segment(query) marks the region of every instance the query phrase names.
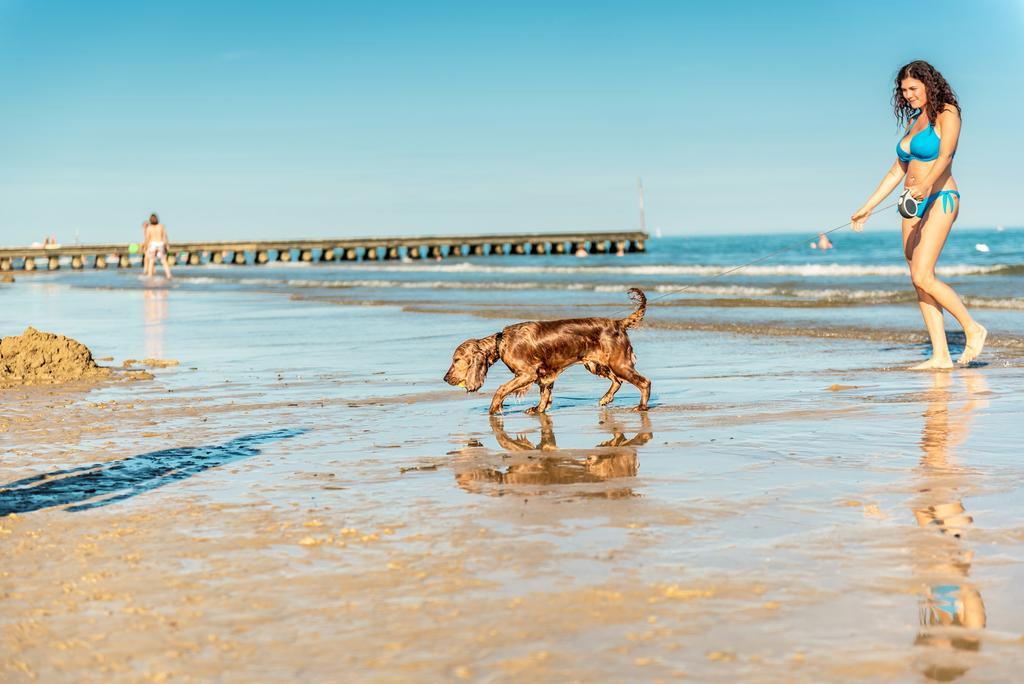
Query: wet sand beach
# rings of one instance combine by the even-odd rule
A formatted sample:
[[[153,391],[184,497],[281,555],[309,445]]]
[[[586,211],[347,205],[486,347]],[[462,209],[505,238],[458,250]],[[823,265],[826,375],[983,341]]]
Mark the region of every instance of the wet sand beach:
[[[477,309],[436,304],[412,311],[401,301],[353,304],[279,291],[80,287],[46,276],[16,283],[17,309],[0,314],[5,335],[31,325],[78,339],[112,367],[128,359],[175,359],[180,365],[150,368],[153,381],[4,389],[0,426],[1,664],[3,681],[670,681],[1012,681],[1024,660],[1024,527],[1019,516],[1024,469],[1019,457],[1022,370],[1011,325],[997,335],[989,364],[937,374],[894,371],[924,347],[922,336],[904,328],[892,337],[759,334],[752,318],[731,331],[674,325],[665,310],[652,309],[651,324],[631,333],[640,369],[654,381],[651,412],[637,414],[635,389],[624,387],[611,407],[596,407],[606,384],[575,367],[560,379],[548,417],[524,415],[536,392],[492,419],[486,412],[489,394],[508,374],[496,366],[481,394],[467,395],[440,382],[455,344],[538,307],[527,295]]]

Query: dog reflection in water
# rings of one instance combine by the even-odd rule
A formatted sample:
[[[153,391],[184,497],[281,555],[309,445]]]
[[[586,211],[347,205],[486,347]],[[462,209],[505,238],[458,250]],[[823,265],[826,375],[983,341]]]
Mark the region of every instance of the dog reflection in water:
[[[468,491],[500,496],[508,493],[506,486],[540,486],[600,483],[613,479],[635,477],[638,470],[637,447],[644,445],[653,437],[648,416],[641,414],[641,429],[632,437],[627,437],[622,427],[605,413],[603,423],[611,427],[612,437],[590,449],[562,449],[557,446],[551,417],[539,413],[540,439],[536,444],[523,434],[512,436],[505,431],[501,417],[491,416],[490,425],[499,447],[508,453],[501,456],[507,460],[499,467],[456,468],[456,479],[459,486]],[[578,492],[582,496],[616,498],[632,496],[632,490],[625,488],[609,490]]]

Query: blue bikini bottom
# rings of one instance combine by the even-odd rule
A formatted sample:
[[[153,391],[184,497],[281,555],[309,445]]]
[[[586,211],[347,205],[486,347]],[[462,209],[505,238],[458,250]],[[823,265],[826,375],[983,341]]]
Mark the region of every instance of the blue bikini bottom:
[[[953,211],[955,207],[955,201],[959,201],[960,195],[958,191],[954,190],[944,190],[932,194],[919,203],[916,217],[922,217],[928,208],[935,199],[941,197],[942,199],[943,213],[949,213]]]

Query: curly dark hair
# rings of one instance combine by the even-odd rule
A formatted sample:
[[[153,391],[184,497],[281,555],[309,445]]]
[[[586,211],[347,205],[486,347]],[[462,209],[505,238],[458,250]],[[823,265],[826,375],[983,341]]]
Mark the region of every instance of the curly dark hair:
[[[904,79],[913,78],[922,82],[925,86],[927,99],[926,108],[929,121],[934,124],[937,116],[948,105],[955,106],[959,114],[961,109],[956,96],[950,85],[938,70],[929,63],[923,60],[915,60],[900,68],[895,78],[895,86],[892,99],[895,116],[899,125],[905,127],[916,110],[907,101],[903,96],[901,84]]]

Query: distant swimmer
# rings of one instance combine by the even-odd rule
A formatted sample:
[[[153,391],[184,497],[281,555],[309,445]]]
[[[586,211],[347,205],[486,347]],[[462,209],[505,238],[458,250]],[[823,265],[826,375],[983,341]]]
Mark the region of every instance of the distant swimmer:
[[[833,249],[834,245],[825,233],[820,233],[817,243],[817,248],[823,250]]]
[[[144,276],[155,276],[155,262],[158,256],[161,260],[166,278],[171,279],[172,277],[167,258],[168,239],[165,227],[159,220],[156,213],[152,213],[149,218],[148,223],[144,225],[144,239],[142,249],[144,256]]]
[[[951,164],[957,148],[961,125],[961,108],[951,87],[939,71],[927,62],[919,60],[903,65],[896,78],[893,98],[895,117],[906,129],[896,148],[898,158],[864,205],[851,216],[852,228],[859,233],[875,208],[904,180],[904,192],[900,195],[899,210],[903,217],[902,226],[904,252],[923,318],[931,341],[932,351],[928,360],[913,367],[915,371],[953,368],[944,329],[943,310],[949,311],[963,327],[967,341],[958,362],[965,365],[975,360],[982,351],[988,331],[973,319],[955,291],[935,276],[935,265],[960,209],[960,194],[951,172]]]

